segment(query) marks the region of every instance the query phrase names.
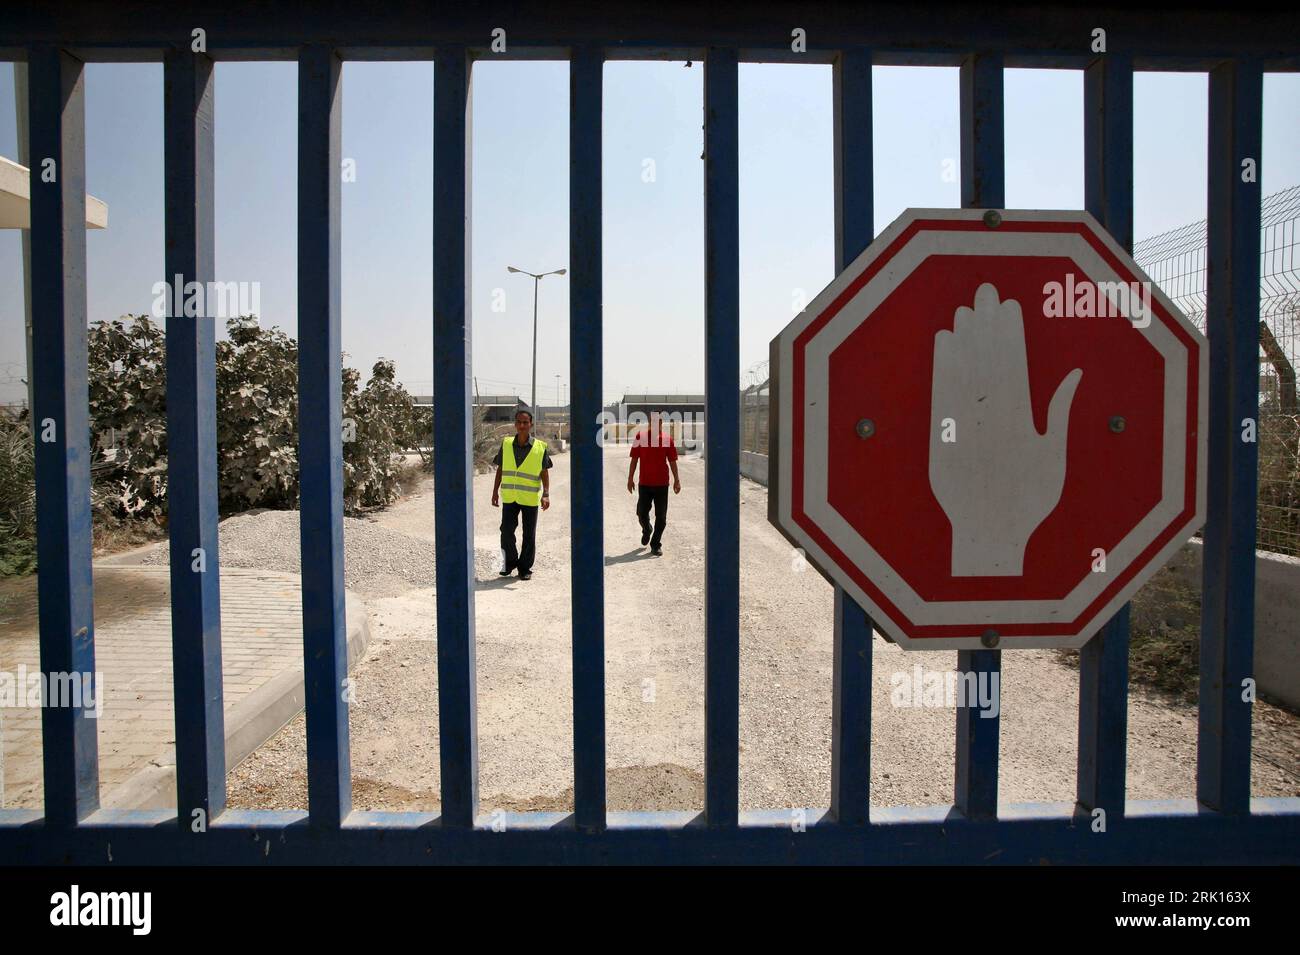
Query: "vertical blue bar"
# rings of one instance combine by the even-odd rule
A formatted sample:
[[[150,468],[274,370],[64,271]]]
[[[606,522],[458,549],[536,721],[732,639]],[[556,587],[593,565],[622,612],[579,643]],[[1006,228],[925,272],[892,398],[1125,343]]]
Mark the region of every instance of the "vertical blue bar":
[[[35,457],[40,663],[47,680],[51,674],[95,674],[89,457],[85,205],[84,84],[82,62],[56,48],[38,47],[29,52],[30,200],[34,404],[31,417],[35,435]],[[69,828],[98,808],[97,722],[80,707],[44,706],[42,712],[46,825]]]
[[[873,623],[863,609],[837,585],[835,593],[832,723],[832,769],[831,812],[840,823],[865,824],[869,818],[871,693]],[[871,242],[874,231],[873,188],[872,59],[870,50],[855,49],[842,52],[833,67],[834,99],[835,237],[836,273],[843,271]]]
[[[961,199],[964,208],[1002,208],[1005,202],[1003,69],[1001,56],[980,54],[967,57],[960,69],[960,99],[962,176]],[[971,818],[995,818],[997,806],[1000,717],[983,718],[978,707],[957,707],[955,786],[955,807]],[[1000,689],[1000,653],[998,649],[958,651],[957,669],[963,673],[974,673],[979,681],[996,678]]]
[[[738,63],[735,49],[709,49],[704,70],[705,225],[706,283],[706,562],[705,819],[709,826],[736,826],[738,819],[739,625],[739,203],[738,174]]]
[[[1077,776],[1077,803],[1085,811],[1101,808],[1114,819],[1123,816],[1125,799],[1129,630],[1129,608],[1127,604],[1081,649]],[[1085,75],[1084,127],[1085,150],[1085,207],[1123,248],[1131,252],[1133,224],[1133,76],[1131,59],[1121,52],[1103,56],[1088,66]]]
[[[994,54],[975,54],[964,60],[960,70],[961,198],[963,208],[1003,208],[1005,201],[1004,168],[1004,106],[1002,57]]]
[[[217,454],[215,379],[215,322],[211,314],[192,317],[169,315],[166,328],[167,372],[168,503],[178,823],[188,832],[197,809],[207,821],[223,809],[226,793],[219,586]],[[213,61],[184,48],[168,52],[164,64],[165,222],[165,280],[183,289],[188,282],[206,283],[214,279],[214,118]]]
[[[1133,237],[1133,71],[1131,57],[1121,53],[1107,53],[1089,65],[1085,71],[1084,100],[1085,207],[1123,248],[1131,252]]]
[[[1242,815],[1250,810],[1251,705],[1243,699],[1244,681],[1253,677],[1255,550],[1257,491],[1257,435],[1245,440],[1247,421],[1258,431],[1258,386],[1261,202],[1258,179],[1262,147],[1262,72],[1257,61],[1243,60],[1221,64],[1210,72],[1209,111],[1207,262],[1207,323],[1210,353],[1207,519],[1204,548],[1198,744],[1197,798],[1205,807]]]
[[[845,824],[866,824],[869,820],[870,745],[872,645],[873,623],[865,611],[837,585],[834,591],[834,632],[831,811],[838,822]]]
[[[434,297],[434,500],[436,528],[436,593],[442,825],[467,828],[473,825],[478,800],[473,562],[473,541],[471,377],[471,326],[467,293],[470,259],[469,153],[470,65],[464,47],[439,49],[435,78],[433,293]]]
[[[570,65],[570,371],[572,378],[570,421],[572,475],[571,498],[572,527],[571,553],[574,726],[575,819],[578,828],[600,831],[606,824],[606,793],[603,490],[603,447],[598,440],[602,379],[602,95],[603,51],[598,48],[574,49]]]
[[[351,810],[349,726],[343,687],[347,672],[342,514],[343,478],[341,402],[342,384],[340,246],[341,136],[341,61],[330,46],[315,44],[302,47],[299,58],[298,268],[300,504],[309,814],[311,825],[336,829]]]

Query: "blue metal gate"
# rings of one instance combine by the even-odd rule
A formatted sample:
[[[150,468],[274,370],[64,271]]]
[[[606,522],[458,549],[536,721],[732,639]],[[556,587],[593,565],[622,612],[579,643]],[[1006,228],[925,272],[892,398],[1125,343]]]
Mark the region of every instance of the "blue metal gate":
[[[1262,72],[1300,70],[1300,18],[1288,13],[1089,11],[1085,9],[824,5],[801,11],[779,3],[630,4],[613,11],[566,0],[535,6],[403,3],[382,10],[352,3],[172,3],[49,3],[0,13],[0,57],[29,64],[31,156],[56,160],[57,180],[44,183],[33,160],[31,222],[36,422],[54,421],[59,440],[37,444],[40,652],[43,671],[94,672],[87,416],[83,63],[161,59],[165,88],[166,274],[204,283],[213,277],[213,60],[286,59],[299,63],[298,247],[301,528],[309,795],[308,812],[225,811],[217,542],[213,320],[167,323],[170,522],[178,809],[156,812],[99,810],[96,724],[75,708],[43,710],[45,811],[0,810],[0,861],[29,863],[396,862],[1300,862],[1300,799],[1250,799],[1250,709],[1241,688],[1252,675],[1256,445],[1238,440],[1241,421],[1257,416],[1260,185],[1241,176],[1243,160],[1261,158]],[[1210,73],[1208,223],[1211,436],[1202,631],[1197,799],[1152,803],[1125,801],[1128,610],[1085,647],[1081,659],[1077,802],[1058,805],[998,805],[998,721],[959,707],[953,804],[869,811],[871,621],[843,593],[836,593],[832,804],[792,826],[790,810],[738,811],[739,607],[739,269],[737,81],[740,61],[824,62],[834,65],[836,261],[842,268],[872,240],[872,64],[960,66],[963,206],[1004,205],[1003,69],[1014,66],[1085,70],[1086,207],[1125,247],[1132,244],[1133,71],[1200,70]],[[471,459],[467,111],[472,63],[496,57],[568,59],[571,72],[571,360],[573,420],[596,422],[601,408],[601,125],[603,61],[618,58],[690,58],[704,63],[707,406],[706,791],[704,814],[606,812],[602,463],[595,427],[573,430],[572,619],[575,813],[510,813],[503,827],[478,816]],[[442,814],[351,811],[342,541],[340,381],[340,67],[345,59],[435,60],[434,336],[438,674]],[[961,652],[963,670],[997,671],[999,650]],[[210,572],[192,574],[188,555],[202,546]],[[792,30],[806,31],[807,52],[792,50]],[[1097,28],[1106,30],[1109,52],[1093,52]],[[494,29],[505,29],[506,51],[491,51]],[[192,52],[196,28],[205,31],[206,53]]]

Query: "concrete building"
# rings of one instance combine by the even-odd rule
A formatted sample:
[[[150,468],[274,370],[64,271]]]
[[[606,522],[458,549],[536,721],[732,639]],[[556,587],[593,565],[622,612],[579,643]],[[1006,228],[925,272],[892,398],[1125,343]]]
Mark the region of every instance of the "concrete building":
[[[27,167],[0,156],[0,228],[13,229],[28,229],[30,225],[30,172]],[[102,200],[86,195],[86,227],[92,229],[105,229],[108,223],[108,207]]]
[[[24,230],[22,256],[23,260],[27,395],[27,406],[31,405],[33,398],[32,385],[31,298],[29,237],[26,233],[30,228],[30,169],[26,166],[0,156],[0,229]],[[91,229],[106,229],[108,224],[108,207],[102,200],[86,195],[86,228]]]
[[[705,413],[705,396],[701,394],[625,394],[613,411],[618,424],[612,432],[625,441],[648,421],[652,412],[661,412],[665,417],[664,425],[684,451],[700,450],[703,444]],[[607,437],[612,433],[607,428]]]
[[[705,396],[685,394],[625,394],[619,403],[619,417],[626,420],[627,416],[636,413],[644,414],[648,417],[651,411],[658,411],[668,414],[679,414],[684,421],[704,422]]]
[[[473,408],[486,410],[484,420],[490,422],[507,422],[513,420],[516,412],[521,409],[527,410],[527,404],[515,395],[479,395],[473,399]],[[416,407],[433,407],[433,395],[412,395]]]

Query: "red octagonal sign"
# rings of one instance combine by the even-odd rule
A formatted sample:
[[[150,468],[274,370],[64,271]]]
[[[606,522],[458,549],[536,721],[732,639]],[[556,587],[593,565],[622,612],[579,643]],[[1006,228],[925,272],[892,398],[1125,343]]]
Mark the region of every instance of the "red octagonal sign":
[[[1208,346],[1202,336],[1087,212],[908,210],[821,293],[772,343],[773,458],[769,517],[818,569],[867,610],[881,629],[908,648],[1077,647],[1085,643],[1204,522]]]

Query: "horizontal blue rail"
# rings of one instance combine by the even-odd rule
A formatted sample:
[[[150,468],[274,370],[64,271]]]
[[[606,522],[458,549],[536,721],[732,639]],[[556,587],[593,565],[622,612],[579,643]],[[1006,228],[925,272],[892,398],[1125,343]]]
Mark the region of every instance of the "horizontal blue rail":
[[[945,805],[872,810],[872,825],[841,825],[824,809],[789,809],[740,813],[737,828],[718,830],[692,812],[609,813],[604,830],[586,833],[574,826],[572,815],[553,812],[512,813],[481,819],[474,829],[443,825],[434,813],[353,812],[342,827],[327,834],[311,828],[305,812],[227,810],[201,838],[179,839],[170,811],[101,812],[75,830],[46,830],[39,825],[39,813],[9,812],[17,821],[0,828],[0,851],[8,863],[52,862],[95,865],[133,865],[172,864],[421,864],[562,863],[683,864],[687,863],[932,865],[937,864],[1022,865],[1065,864],[1123,865],[1278,864],[1295,862],[1295,800],[1253,800],[1249,826],[1236,817],[1205,811],[1190,800],[1130,803],[1124,820],[1096,833],[1090,818],[1068,803],[1003,807],[997,823],[968,820]]]
[[[32,155],[58,162],[57,183],[31,177],[36,421],[52,421],[59,440],[37,444],[41,668],[93,671],[86,352],[83,62],[96,59],[164,59],[168,273],[201,280],[213,272],[212,63],[223,58],[284,57],[299,61],[299,268],[303,595],[308,761],[308,812],[225,811],[216,517],[213,326],[168,323],[169,425],[172,498],[172,585],[179,809],[160,813],[99,810],[95,724],[75,708],[44,711],[45,811],[0,810],[0,858],[18,863],[649,862],[1300,863],[1300,799],[1250,799],[1250,707],[1241,690],[1252,671],[1256,449],[1237,439],[1239,421],[1256,416],[1259,188],[1239,177],[1241,159],[1260,156],[1263,69],[1300,67],[1296,35],[1270,13],[1253,21],[1207,12],[1197,40],[1179,41],[1137,12],[1115,15],[1146,54],[1087,54],[1093,16],[1013,14],[996,30],[982,16],[865,15],[831,23],[809,14],[805,59],[788,49],[791,24],[760,2],[744,24],[656,17],[656,28],[613,18],[601,31],[561,36],[554,11],[506,19],[507,56],[570,59],[571,355],[575,415],[597,420],[602,376],[601,87],[605,60],[682,54],[704,61],[707,442],[706,516],[705,813],[608,813],[606,791],[602,457],[593,432],[575,431],[573,454],[573,571],[574,813],[482,815],[478,806],[470,392],[469,104],[474,60],[491,56],[489,26],[462,10],[431,28],[399,10],[343,20],[301,9],[278,21],[262,7],[241,19],[180,1],[150,26],[92,14],[74,2],[57,22],[32,9],[0,18],[0,49],[28,62]],[[1126,247],[1132,244],[1133,73],[1144,67],[1211,68],[1209,183],[1211,410],[1197,801],[1144,803],[1125,800],[1128,615],[1124,608],[1081,654],[1077,803],[1061,806],[999,804],[999,722],[959,709],[953,804],[896,809],[869,808],[872,620],[846,594],[836,592],[831,807],[743,813],[739,803],[739,62],[757,59],[834,64],[836,266],[848,264],[872,239],[871,67],[888,62],[948,63],[960,67],[963,207],[1004,205],[1003,78],[1006,67],[1033,63],[1085,69],[1085,205]],[[433,329],[439,727],[442,813],[352,812],[347,707],[341,498],[339,180],[343,60],[435,58]],[[1000,669],[998,649],[961,652],[958,668],[981,673]],[[193,52],[190,29],[206,22],[207,51]],[[193,571],[193,549],[206,551],[206,574]]]

